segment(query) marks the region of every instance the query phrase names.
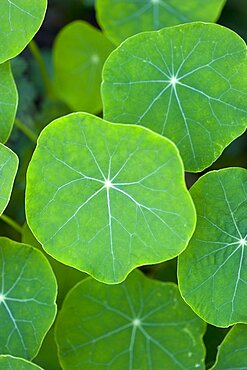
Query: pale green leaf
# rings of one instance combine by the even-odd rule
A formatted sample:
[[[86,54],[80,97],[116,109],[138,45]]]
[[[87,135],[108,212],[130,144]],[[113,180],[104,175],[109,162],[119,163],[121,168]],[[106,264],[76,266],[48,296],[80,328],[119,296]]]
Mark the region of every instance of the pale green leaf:
[[[137,266],[150,263],[156,263],[173,258],[184,250],[194,230],[195,224],[195,214],[194,207],[184,182],[183,167],[178,151],[172,142],[142,127],[112,124],[86,113],[75,113],[56,120],[43,130],[28,170],[26,200],[27,221],[32,231],[47,252],[60,261],[90,274],[100,281],[111,283],[117,283],[125,279],[128,273]]]
[[[219,347],[216,362],[212,369],[213,370],[247,370],[247,325],[239,324],[233,327],[227,335]]]
[[[41,253],[32,247],[9,240],[1,237],[0,240],[0,354],[9,354],[30,359],[36,355],[43,339],[50,327],[56,314],[56,306],[55,302],[57,291],[57,287],[55,278],[51,268],[46,259]]]
[[[111,54],[106,63],[103,72],[102,94],[104,110],[104,118],[114,122],[129,123],[143,125],[173,140],[178,147],[184,161],[186,170],[196,172],[208,167],[222,152],[229,143],[244,132],[247,126],[247,109],[246,88],[247,82],[246,65],[246,46],[243,40],[236,34],[230,30],[219,25],[203,23],[193,23],[164,29],[160,31],[147,32],[134,36],[126,41]]]
[[[47,5],[47,0],[37,0],[33,1],[29,0],[0,0],[0,10],[1,8],[0,17],[0,64],[7,60],[14,57],[21,52],[32,39],[40,27],[43,21]]]
[[[18,96],[16,87],[11,71],[9,62],[0,65],[0,142],[5,143],[8,139],[10,135],[14,121],[16,113],[18,101]]]
[[[198,21],[204,21],[213,22],[217,20],[225,3],[226,0],[212,0],[208,1],[202,0],[188,0],[184,1],[178,0],[140,0],[136,1],[130,0],[97,0],[96,4],[97,16],[99,23],[108,37],[114,42],[118,44],[128,37],[141,32],[146,31],[158,30],[164,27],[177,25],[183,23]]]
[[[83,21],[76,21],[63,28],[56,38],[53,50],[53,54],[55,74],[55,87],[57,94],[72,110],[81,111],[86,111],[92,113],[96,113],[102,110],[102,103],[100,94],[101,74],[103,64],[110,53],[113,49],[113,46],[107,38],[100,31]]]
[[[238,322],[247,323],[246,299],[247,293],[247,170],[240,168],[229,168],[221,170],[210,172],[199,179],[191,189],[191,195],[195,203],[198,219],[196,229],[187,249],[179,258],[179,268],[178,273],[180,289],[183,297],[196,313],[206,321],[216,326],[226,327]]]
[[[17,172],[18,166],[19,161],[17,155],[8,148],[2,144],[0,144],[0,215],[2,214],[6,207],[9,201],[15,177]]]
[[[143,370],[158,369],[180,370],[191,369],[205,369],[204,362],[205,353],[202,338],[205,329],[205,325],[182,300],[176,285],[172,283],[164,283],[146,278],[142,273],[136,271],[131,274],[124,283],[114,286],[104,285],[90,278],[86,279],[73,288],[66,298],[58,317],[55,334],[59,349],[59,357],[64,370],[81,369],[93,370],[98,368],[115,370],[122,369],[139,369]]]
[[[8,355],[1,355],[0,358],[0,370],[42,370],[41,367],[38,366],[24,359],[15,357]]]

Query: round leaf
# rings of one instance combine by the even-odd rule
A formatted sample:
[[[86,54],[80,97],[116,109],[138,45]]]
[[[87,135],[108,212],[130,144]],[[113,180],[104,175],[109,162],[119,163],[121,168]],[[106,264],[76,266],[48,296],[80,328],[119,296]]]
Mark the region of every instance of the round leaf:
[[[81,369],[93,370],[97,368],[112,369],[140,369],[144,370],[155,369],[204,369],[204,348],[202,340],[205,325],[190,309],[182,300],[176,285],[172,283],[164,283],[148,279],[141,273],[136,271],[130,275],[124,283],[114,286],[104,285],[90,278],[86,279],[73,288],[66,298],[57,320],[55,334],[59,349],[59,357],[64,370]]]
[[[102,110],[102,103],[100,94],[101,74],[103,64],[113,48],[109,40],[98,30],[87,23],[82,21],[76,21],[64,27],[57,37],[54,45],[53,54],[55,73],[55,87],[58,95],[72,110],[81,111],[87,111],[91,113],[96,113]]]
[[[2,214],[6,207],[9,201],[15,177],[17,172],[18,166],[19,161],[17,155],[4,145],[0,144],[0,215]]]
[[[102,93],[105,119],[116,122],[141,124],[173,140],[178,147],[184,161],[186,170],[196,172],[208,167],[222,152],[229,143],[244,132],[247,126],[246,73],[246,46],[243,40],[235,33],[219,25],[200,23],[193,23],[164,29],[160,31],[142,33],[127,40],[111,54],[106,63],[103,72]]]
[[[184,250],[194,230],[195,224],[195,214],[194,207],[184,182],[182,163],[178,151],[172,142],[142,127],[112,124],[86,113],[76,113],[57,120],[44,129],[38,141],[38,145],[30,164],[27,177],[26,207],[28,224],[36,237],[47,252],[60,261],[90,274],[100,281],[111,283],[117,283],[125,279],[126,275],[138,265],[154,263],[173,258]]]
[[[11,71],[9,63],[0,64],[0,82],[1,80],[0,89],[0,142],[5,143],[8,139],[10,135],[14,121],[16,113],[18,101],[18,96],[16,87]],[[1,41],[0,44],[1,46]]]
[[[247,292],[247,170],[239,168],[229,168],[224,170],[210,172],[199,179],[191,189],[191,194],[195,204],[198,218],[196,229],[187,249],[179,259],[179,273],[178,273],[180,289],[185,300],[195,311],[200,316],[206,321],[214,325],[225,327],[238,322],[247,323],[246,298]]]
[[[55,302],[57,290],[56,281],[50,266],[42,253],[29,246],[15,242],[5,238],[0,238],[0,353],[5,354],[10,354],[30,359],[36,355],[43,339],[50,327],[56,314],[56,307]]]
[[[21,52],[32,39],[40,27],[43,21],[47,5],[47,0],[30,1],[26,0],[0,0],[1,11],[0,18],[0,64],[7,60],[14,57]]]
[[[0,370],[8,370],[6,369],[15,370],[42,370],[40,367],[32,363],[21,358],[14,357],[7,355],[1,355],[0,358]]]
[[[232,370],[236,369],[241,370],[247,369],[246,364],[247,366],[247,345],[246,347],[247,339],[247,326],[239,324],[234,326],[227,335],[219,347],[216,362],[212,369],[213,370],[218,370],[227,369]]]
[[[186,0],[186,2],[174,0],[141,0],[137,1],[125,0],[97,0],[96,4],[97,16],[99,23],[109,38],[114,42],[118,44],[128,37],[140,32],[156,30],[166,27],[194,21],[208,21],[213,22],[217,20],[226,0],[213,0],[206,2],[203,0]]]

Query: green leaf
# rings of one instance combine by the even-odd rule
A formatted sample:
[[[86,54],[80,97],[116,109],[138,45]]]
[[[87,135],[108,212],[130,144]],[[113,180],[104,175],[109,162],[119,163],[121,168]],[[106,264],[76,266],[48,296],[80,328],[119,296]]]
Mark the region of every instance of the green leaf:
[[[57,346],[55,342],[54,333],[54,324],[47,334],[43,342],[39,352],[37,356],[33,359],[33,362],[43,367],[44,369],[49,370],[61,370],[61,367],[59,363],[57,351]],[[58,285],[59,287],[59,282]]]
[[[172,283],[164,283],[146,278],[142,273],[136,271],[131,274],[123,284],[113,286],[104,285],[90,278],[86,279],[70,291],[58,316],[55,333],[59,349],[59,357],[64,370],[81,369],[93,370],[97,368],[120,369],[204,369],[204,349],[202,338],[205,328],[204,322],[199,319],[182,300],[176,285]]]
[[[56,314],[56,306],[55,302],[57,291],[57,287],[55,278],[51,268],[46,259],[39,251],[29,246],[15,242],[5,238],[0,238],[0,344],[0,353],[5,354],[9,354],[30,359],[36,355],[43,339],[50,327]]]
[[[103,72],[102,94],[104,110],[104,118],[116,122],[141,124],[173,140],[180,150],[187,171],[197,172],[209,166],[222,152],[229,143],[244,132],[247,126],[246,81],[246,47],[244,42],[237,34],[219,25],[200,23],[193,23],[164,29],[160,31],[148,32],[137,35],[127,40],[111,54],[106,63]]]
[[[185,2],[176,0],[141,0],[137,1],[127,0],[97,0],[96,5],[97,15],[98,21],[107,36],[116,44],[118,44],[130,36],[145,31],[151,31],[160,29],[164,27],[177,25],[183,23],[198,21],[204,21],[213,22],[217,20],[225,3],[225,0],[213,0],[205,2],[205,0],[186,0]]]
[[[44,18],[47,5],[47,0],[30,1],[24,0],[1,0],[0,34],[0,63],[2,63],[9,59],[14,57],[21,52],[32,39],[42,24]]]
[[[0,64],[0,82],[1,80],[0,89],[0,142],[5,143],[8,139],[10,135],[14,121],[16,113],[18,101],[18,96],[16,86],[11,72],[10,63]],[[1,46],[1,41],[0,44]]]
[[[79,111],[87,111],[91,113],[97,113],[102,110],[102,103],[100,94],[101,74],[103,64],[110,53],[113,49],[113,46],[107,38],[100,31],[83,21],[75,21],[64,27],[57,37],[53,49],[53,54],[55,73],[55,86],[57,94],[72,110]]]
[[[216,362],[212,369],[217,370],[227,369],[232,370],[243,370],[247,369],[247,360],[246,362],[247,356],[247,326],[239,324],[234,326],[227,335],[219,347]]]
[[[196,229],[187,249],[180,257],[178,273],[180,289],[183,297],[196,313],[206,321],[216,326],[226,327],[238,322],[247,323],[246,298],[247,294],[247,215],[247,170],[239,168],[230,168],[209,172],[198,180],[191,189],[191,194],[195,204],[198,218]]]
[[[157,263],[174,257],[184,250],[194,230],[195,224],[195,213],[193,204],[184,183],[182,163],[178,151],[172,142],[142,127],[111,124],[99,118],[83,113],[75,113],[56,120],[44,129],[38,141],[38,146],[30,163],[27,178],[26,204],[27,220],[32,231],[48,253],[60,261],[90,274],[98,280],[108,283],[118,283],[125,279],[127,274],[137,266],[149,263]]]
[[[21,358],[13,357],[9,355],[1,355],[0,358],[0,370],[8,370],[6,369],[13,370],[42,370],[40,367],[32,363]]]
[[[18,166],[19,161],[17,155],[8,148],[2,144],[0,144],[0,215],[2,214],[6,207],[9,201],[15,177],[17,172]]]

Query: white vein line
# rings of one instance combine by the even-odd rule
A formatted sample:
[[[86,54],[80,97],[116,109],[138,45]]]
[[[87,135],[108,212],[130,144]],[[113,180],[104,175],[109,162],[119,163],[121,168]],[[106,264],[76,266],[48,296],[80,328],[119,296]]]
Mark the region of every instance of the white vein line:
[[[129,348],[129,370],[132,370],[133,368],[133,351],[135,340],[137,327],[134,325],[132,329],[130,341]]]
[[[108,216],[109,228],[110,247],[110,252],[112,257],[113,273],[114,278],[116,281],[116,277],[115,260],[113,244],[112,227],[112,221],[111,208],[110,201],[109,188],[106,187],[107,201]]]
[[[173,88],[171,88],[169,99],[168,106],[167,108],[166,115],[163,125],[161,133],[162,136],[164,133],[164,132],[168,119],[168,118],[170,111],[172,99],[173,92]]]
[[[140,80],[136,81],[120,82],[114,82],[111,84],[116,85],[136,85],[140,84],[157,83],[169,83],[170,80]],[[167,77],[169,77],[168,75]]]
[[[120,168],[115,174],[112,178],[111,181],[112,183],[116,178],[121,172],[127,164],[132,157],[137,153],[138,149],[137,147],[133,152],[130,153],[125,161]]]
[[[242,245],[241,249],[241,253],[239,265],[238,269],[237,278],[235,284],[232,300],[232,310],[230,319],[231,321],[234,310],[234,302],[236,295],[238,287],[239,282],[241,279],[241,273],[243,264],[244,252],[244,248]]]
[[[160,50],[157,46],[155,42],[154,46],[156,50],[160,56],[167,70],[170,75],[170,76],[164,72],[165,76],[169,79],[170,79],[170,77],[172,74],[170,68],[169,68],[167,63],[164,57],[164,56]]]
[[[132,304],[132,302],[129,296],[128,290],[126,286],[126,283],[124,283],[121,285],[123,290],[124,290],[125,296],[127,300],[129,308],[130,308],[131,313],[133,317],[136,317],[136,313],[134,308]]]
[[[0,248],[1,249],[2,261],[2,281],[1,294],[4,295],[5,283],[5,261],[3,252],[3,248]]]
[[[176,75],[177,77],[180,72],[182,68],[186,62],[194,52],[199,45],[200,45],[201,41],[200,38],[194,46],[193,49],[189,52],[180,65],[178,69],[177,70]]]
[[[223,229],[213,222],[208,218],[204,215],[205,216],[198,216],[203,218],[213,226],[224,234],[229,236],[233,239],[237,240],[239,243],[239,239],[233,235],[228,233],[228,232]]]

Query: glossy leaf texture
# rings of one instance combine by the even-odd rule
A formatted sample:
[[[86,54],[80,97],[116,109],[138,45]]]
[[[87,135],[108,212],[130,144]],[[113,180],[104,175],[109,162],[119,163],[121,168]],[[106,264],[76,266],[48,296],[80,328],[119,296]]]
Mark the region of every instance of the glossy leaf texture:
[[[103,71],[102,96],[104,109],[104,118],[113,122],[129,123],[146,126],[155,131],[173,140],[180,150],[187,171],[195,172],[203,170],[216,160],[228,144],[243,133],[247,127],[246,72],[246,46],[243,40],[236,34],[230,30],[218,25],[198,22],[164,29],[160,31],[146,32],[132,37],[119,46],[110,56],[105,64]]]
[[[55,334],[59,349],[59,357],[64,370],[85,368],[91,370],[98,368],[111,369],[140,369],[144,370],[155,369],[204,369],[204,349],[202,338],[205,328],[205,323],[197,317],[183,301],[175,284],[171,283],[164,283],[146,278],[141,272],[135,271],[122,284],[114,286],[104,285],[90,278],[86,279],[73,288],[66,298],[58,317]]]
[[[30,362],[24,359],[15,357],[8,355],[0,355],[0,370],[42,370],[41,367],[37,366],[37,365]]]
[[[98,29],[83,21],[76,21],[71,23],[62,29],[56,38],[53,50],[53,54],[55,78],[55,88],[58,95],[72,110],[79,111],[86,111],[90,113],[99,113],[102,109],[102,103],[100,94],[101,74],[103,64],[110,53],[113,49],[113,45]]]
[[[29,1],[31,0],[0,0],[1,13],[0,16],[0,64],[18,55],[27,45],[32,39],[42,24],[44,18],[47,5],[47,0]]]
[[[221,170],[210,172],[199,179],[191,189],[191,194],[196,208],[198,220],[195,232],[186,250],[179,258],[178,274],[180,290],[185,300],[199,316],[208,322],[216,326],[226,327],[238,322],[247,323],[246,299],[247,293],[247,175],[247,169],[237,168],[230,168]]]
[[[2,144],[0,144],[0,215],[3,213],[8,203],[10,198],[15,177],[17,172],[18,166],[19,161],[17,155],[8,148]]]
[[[210,369],[214,370],[218,370],[227,369],[232,370],[236,369],[241,370],[245,370],[247,367],[247,325],[239,324],[233,327],[227,335],[219,347],[216,361],[215,365]]]
[[[174,144],[168,140],[142,127],[110,123],[85,113],[75,113],[54,121],[42,132],[28,170],[27,179],[26,205],[27,221],[32,231],[47,252],[60,261],[90,274],[98,280],[108,283],[118,283],[124,280],[129,272],[137,266],[150,263],[156,263],[173,258],[184,250],[195,228],[195,210],[188,191],[185,186],[182,161]]]
[[[0,82],[1,80],[0,87],[0,143],[5,143],[8,139],[10,135],[13,125],[16,113],[18,101],[18,96],[16,86],[11,72],[10,63],[9,62],[0,64]]]
[[[166,27],[196,21],[200,21],[213,22],[217,20],[225,3],[225,0],[213,0],[205,2],[205,0],[188,0],[184,1],[172,0],[141,0],[137,1],[129,0],[97,0],[96,7],[98,21],[106,34],[115,44],[119,44],[127,38],[140,32],[157,30]]]
[[[56,281],[54,275],[50,266],[42,253],[29,246],[1,237],[0,240],[0,354],[9,354],[29,359],[33,358],[38,351],[44,337],[54,320],[56,313],[56,306],[55,302],[57,291]]]

